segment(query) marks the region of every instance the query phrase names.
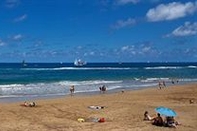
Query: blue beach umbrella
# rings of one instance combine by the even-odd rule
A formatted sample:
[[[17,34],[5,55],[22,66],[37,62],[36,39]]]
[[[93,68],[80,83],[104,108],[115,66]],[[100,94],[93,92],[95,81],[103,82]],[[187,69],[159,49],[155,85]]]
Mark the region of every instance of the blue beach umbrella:
[[[156,112],[157,112],[162,115],[167,116],[177,116],[177,115],[175,111],[171,109],[166,107],[161,106],[156,108],[155,107]]]

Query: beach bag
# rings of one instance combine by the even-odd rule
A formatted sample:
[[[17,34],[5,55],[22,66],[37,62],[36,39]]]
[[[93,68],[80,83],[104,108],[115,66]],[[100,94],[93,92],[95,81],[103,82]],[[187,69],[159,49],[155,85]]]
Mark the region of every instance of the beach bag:
[[[102,122],[100,123],[105,122],[105,118],[100,118],[98,122]]]

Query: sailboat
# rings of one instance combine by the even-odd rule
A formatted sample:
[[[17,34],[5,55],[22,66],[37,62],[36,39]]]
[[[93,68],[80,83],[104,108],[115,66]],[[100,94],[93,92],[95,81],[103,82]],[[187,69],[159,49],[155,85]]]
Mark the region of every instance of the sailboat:
[[[26,63],[24,59],[22,62],[22,66],[25,67],[28,65]]]

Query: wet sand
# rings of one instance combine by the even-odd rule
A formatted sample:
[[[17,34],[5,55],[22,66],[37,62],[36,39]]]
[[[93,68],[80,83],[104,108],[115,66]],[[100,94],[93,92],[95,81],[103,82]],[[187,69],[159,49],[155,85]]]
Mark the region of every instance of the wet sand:
[[[123,93],[120,91],[116,93],[107,93],[103,94],[82,96],[83,95],[66,96],[62,98],[39,100],[34,100],[36,103],[36,107],[26,107],[20,106],[21,102],[9,103],[0,103],[0,131],[69,131],[153,131],[169,131],[173,130],[182,131],[195,131],[197,128],[197,83],[193,84],[172,86],[160,90],[157,88],[152,88],[140,90],[130,91],[126,91]],[[143,115],[146,110],[149,111],[149,115],[155,115],[156,113],[154,109],[159,106],[165,106],[175,110],[178,115],[175,119],[182,124],[175,129],[164,127],[157,127],[152,125],[150,121],[143,121]],[[98,110],[90,109],[87,107],[92,105],[105,106],[105,108]],[[91,118],[105,118],[105,122],[101,123],[97,122],[93,122]],[[85,122],[78,122],[77,119],[81,118],[85,119]],[[190,104],[190,99],[194,100],[194,103]]]

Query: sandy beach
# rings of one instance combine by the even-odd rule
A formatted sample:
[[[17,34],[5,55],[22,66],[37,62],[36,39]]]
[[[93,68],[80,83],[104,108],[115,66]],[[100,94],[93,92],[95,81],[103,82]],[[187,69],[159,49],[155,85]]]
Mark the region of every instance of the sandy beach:
[[[66,96],[62,98],[40,100],[36,100],[36,107],[24,107],[19,105],[23,102],[11,103],[0,103],[0,131],[69,131],[170,131],[174,130],[181,131],[195,131],[197,128],[197,83],[192,84],[177,86],[170,86],[160,90],[157,88],[152,88],[140,90],[130,91],[125,91],[123,94],[120,90],[114,93],[109,93],[83,96],[79,95],[70,96]],[[178,115],[175,119],[182,124],[178,125],[176,129],[165,127],[159,127],[152,125],[150,121],[143,121],[143,115],[145,111],[149,111],[150,115],[156,115],[155,108],[159,106],[165,106],[175,110]],[[90,109],[87,107],[92,105],[99,106],[103,106],[106,108],[98,110]],[[97,122],[92,122],[93,118],[105,118],[105,122],[101,123]],[[77,119],[82,117],[86,122],[78,122]],[[191,104],[189,101],[191,98],[195,102]]]

